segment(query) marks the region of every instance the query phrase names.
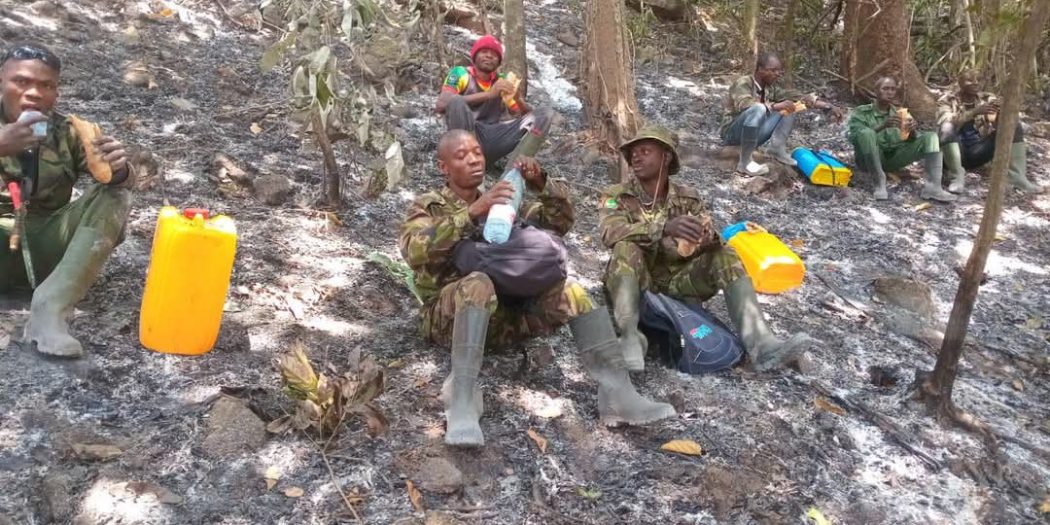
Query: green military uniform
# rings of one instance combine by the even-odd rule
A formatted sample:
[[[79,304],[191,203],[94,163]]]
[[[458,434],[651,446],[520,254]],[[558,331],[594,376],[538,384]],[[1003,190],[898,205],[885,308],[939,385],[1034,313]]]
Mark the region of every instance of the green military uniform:
[[[59,263],[78,228],[87,227],[98,230],[114,246],[121,241],[130,206],[129,190],[93,183],[76,201],[70,202],[74,185],[81,176],[91,177],[87,169],[86,155],[78,137],[65,116],[53,112],[48,122],[48,134],[39,148],[39,163],[37,181],[32,195],[22,195],[28,201],[26,225],[26,233],[37,281],[42,283]],[[6,184],[12,177],[21,178],[23,171],[18,159],[11,157],[0,157],[0,168],[4,181],[0,199],[0,291],[28,285],[22,253],[8,251],[8,239],[14,226],[14,209]],[[0,106],[0,122],[8,124],[3,110]]]
[[[412,204],[400,232],[400,246],[403,258],[415,272],[416,284],[424,301],[421,313],[421,331],[424,336],[443,345],[451,344],[456,311],[465,307],[483,308],[491,315],[486,342],[487,347],[497,348],[521,339],[547,334],[579,315],[594,309],[591,300],[579,284],[566,281],[519,305],[510,305],[500,301],[488,276],[480,272],[461,276],[453,264],[453,252],[457,243],[480,235],[480,229],[469,217],[468,204],[447,187],[423,195]],[[574,223],[574,212],[568,197],[569,189],[565,182],[551,179],[534,199],[526,199],[522,204],[520,218],[563,236]]]
[[[712,238],[688,257],[680,256],[677,250],[677,240],[663,234],[666,221],[682,215],[702,217],[709,213],[700,196],[695,190],[673,183],[669,185],[666,201],[653,207],[645,207],[642,200],[646,194],[637,181],[632,178],[629,182],[604,189],[600,203],[600,226],[603,243],[612,250],[605,277],[605,283],[611,295],[615,296],[622,281],[628,277],[634,279],[642,288],[688,300],[705,301],[746,273],[734,250],[721,244],[718,238]]]
[[[888,117],[896,114],[897,108],[892,106],[886,111],[881,111],[875,103],[857,106],[850,115],[847,125],[847,137],[853,145],[858,163],[864,164],[866,158],[877,155],[881,161],[882,170],[891,172],[899,170],[931,153],[940,152],[938,137],[934,132],[915,132],[906,140],[901,140],[900,129],[896,127],[875,131]],[[871,169],[868,165],[863,169]]]

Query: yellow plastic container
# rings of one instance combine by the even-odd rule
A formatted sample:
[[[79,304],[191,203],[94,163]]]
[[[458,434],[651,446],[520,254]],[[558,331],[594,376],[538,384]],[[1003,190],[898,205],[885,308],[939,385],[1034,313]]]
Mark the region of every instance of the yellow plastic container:
[[[759,225],[749,222],[729,226],[723,230],[722,235],[728,245],[736,251],[753,282],[756,292],[768,294],[778,294],[801,286],[805,273],[805,267],[800,258],[786,245]]]
[[[140,343],[147,348],[159,352],[188,355],[204,354],[212,349],[219,334],[225,300],[232,272],[237,242],[236,228],[233,219],[220,215],[209,219],[207,210],[193,209],[182,210],[166,205],[160,211],[154,236],[150,265],[147,274],[140,315]]]

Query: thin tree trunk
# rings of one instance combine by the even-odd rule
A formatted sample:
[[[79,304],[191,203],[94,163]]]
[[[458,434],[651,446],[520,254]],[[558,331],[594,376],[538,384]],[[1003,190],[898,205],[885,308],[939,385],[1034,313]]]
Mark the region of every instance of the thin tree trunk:
[[[785,70],[785,85],[794,88],[794,66],[796,62],[794,57],[795,51],[795,26],[796,14],[801,0],[789,0],[782,26],[782,31],[779,36],[778,40],[784,43],[779,55],[784,61],[783,65]]]
[[[505,57],[505,64],[501,69],[505,72],[514,72],[521,80],[519,86],[519,93],[523,99],[527,93],[527,85],[528,71],[526,55],[526,39],[524,21],[525,16],[523,0],[504,0],[504,20],[503,25],[504,41],[506,48]]]
[[[589,0],[587,4],[585,41],[580,56],[580,91],[582,95],[585,118],[595,137],[609,151],[615,152],[618,146],[637,131],[639,118],[634,88],[633,58],[624,22],[624,6],[622,0]],[[621,158],[620,180],[626,180],[628,173]]]
[[[759,0],[746,0],[744,8],[744,39],[748,49],[743,57],[745,68],[750,68],[757,58],[758,50],[757,29],[759,14]]]
[[[981,279],[1001,215],[1009,160],[1014,128],[1019,119],[1019,111],[1023,96],[1023,88],[1030,71],[1032,59],[1050,15],[1046,0],[1035,0],[1019,34],[1020,46],[1003,92],[1003,104],[997,120],[997,128],[1003,132],[997,134],[990,186],[976,242],[967,262],[951,313],[940,352],[933,372],[926,381],[923,388],[929,406],[942,414],[957,419],[959,415],[952,402],[952,394],[964,340],[979,289]]]
[[[324,160],[324,192],[325,202],[329,207],[338,208],[341,204],[341,179],[335,155],[319,110],[313,109],[313,129],[318,144],[322,152]]]
[[[975,35],[973,23],[969,8],[970,8],[970,0],[959,0],[963,11],[961,17],[966,29],[966,33],[968,50],[968,56],[967,63],[970,68],[976,67],[976,62],[977,58],[976,54]]]

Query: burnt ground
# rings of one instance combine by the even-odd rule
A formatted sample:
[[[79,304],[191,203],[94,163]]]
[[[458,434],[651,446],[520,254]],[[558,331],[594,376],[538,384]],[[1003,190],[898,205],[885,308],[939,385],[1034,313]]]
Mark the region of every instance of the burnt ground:
[[[440,125],[429,113],[436,78],[420,73],[442,69],[422,58],[414,69],[419,90],[400,93],[397,108],[377,107],[404,145],[409,174],[399,190],[369,201],[361,196],[368,172],[345,141],[338,151],[349,189],[345,206],[333,216],[317,208],[321,156],[286,117],[283,69],[261,75],[257,60],[274,35],[238,29],[210,1],[172,1],[176,17],[158,22],[141,17],[150,2],[2,2],[0,44],[31,37],[51,44],[66,60],[60,106],[97,121],[124,141],[151,152],[159,168],[141,184],[126,239],[78,311],[72,327],[87,344],[89,357],[73,363],[41,359],[16,341],[27,315],[24,298],[13,298],[0,318],[11,339],[0,352],[0,523],[339,523],[356,521],[338,495],[337,482],[364,521],[375,523],[791,523],[815,506],[836,523],[1030,523],[1043,519],[1050,478],[1047,365],[1050,196],[1026,198],[1010,193],[974,316],[955,394],[957,403],[1014,439],[992,453],[973,435],[941,425],[912,399],[915,371],[932,369],[936,352],[902,314],[874,296],[874,279],[899,276],[929,284],[935,324],[944,325],[976,230],[988,184],[971,175],[969,194],[954,206],[918,207],[919,182],[906,175],[891,188],[891,201],[875,203],[864,180],[851,189],[814,188],[795,176],[758,195],[712,154],[727,68],[693,37],[661,26],[639,47],[638,94],[643,115],[681,130],[686,165],[678,179],[708,195],[720,225],[748,218],[792,243],[808,265],[807,280],[799,290],[761,298],[773,326],[781,333],[803,330],[822,340],[806,370],[757,376],[742,369],[693,378],[653,363],[636,381],[645,395],[674,402],[681,417],[651,427],[607,429],[596,424],[595,390],[576,360],[567,331],[486,358],[483,374],[486,447],[468,452],[446,449],[438,391],[449,367],[445,351],[423,342],[415,333],[415,299],[399,282],[364,258],[374,250],[397,257],[395,233],[409,199],[440,182],[431,159]],[[236,218],[241,239],[221,338],[215,351],[195,358],[149,352],[137,344],[138,311],[157,209],[166,201],[179,207],[203,206]],[[560,32],[582,34],[574,2],[527,1],[533,57],[531,100],[554,105],[564,116],[541,160],[575,185],[579,222],[568,238],[573,273],[597,298],[606,254],[596,238],[597,189],[608,181],[604,164],[591,154],[572,95],[558,80],[573,82],[577,51]],[[251,417],[230,418],[211,407],[224,395],[241,399],[265,422],[292,409],[271,361],[299,340],[317,365],[341,371],[365,354],[387,367],[387,385],[378,403],[391,422],[389,432],[371,439],[358,419],[349,421],[324,458],[310,434],[265,435]],[[220,152],[256,176],[287,175],[296,192],[284,206],[262,205],[247,189],[218,175],[211,161]],[[848,156],[842,127],[807,114],[792,139]],[[1050,185],[1046,140],[1031,139],[1030,166],[1037,181]],[[142,61],[155,80],[154,88],[126,86],[121,80],[130,61]],[[669,439],[691,439],[704,446],[704,456],[686,457],[657,450]],[[850,402],[842,415],[817,408],[815,384]],[[450,27],[445,33],[456,52],[466,51],[470,36]],[[411,504],[406,480],[422,488],[421,514]],[[530,428],[549,441],[543,454],[526,434]],[[930,459],[926,462],[900,445],[895,434]],[[268,471],[279,474],[272,490],[264,480]],[[724,315],[721,298],[708,305]],[[298,486],[301,498],[284,494]]]

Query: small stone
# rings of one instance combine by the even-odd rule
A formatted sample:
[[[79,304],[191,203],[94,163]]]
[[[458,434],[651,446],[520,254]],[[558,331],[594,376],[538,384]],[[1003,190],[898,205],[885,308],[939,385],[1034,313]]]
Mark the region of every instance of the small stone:
[[[235,398],[223,396],[213,406],[208,415],[208,432],[202,444],[203,450],[213,457],[220,457],[236,455],[246,451],[253,451],[264,445],[268,437],[265,427],[265,423],[261,420],[241,401]]]
[[[417,469],[412,478],[422,490],[429,492],[448,494],[456,493],[462,489],[464,483],[462,473],[445,458],[429,458]]]
[[[902,277],[892,276],[876,278],[873,283],[876,297],[883,301],[900,307],[917,314],[927,320],[932,319],[937,311],[933,301],[931,287],[923,282]]]
[[[261,201],[269,205],[281,205],[288,201],[292,194],[293,188],[290,180],[286,176],[275,174],[261,176],[253,180],[253,186],[256,197]]]
[[[573,33],[569,32],[562,32],[556,36],[557,40],[566,45],[572,47],[577,47],[580,42],[579,37]]]
[[[66,522],[73,513],[73,501],[70,497],[72,490],[72,481],[68,475],[62,472],[51,472],[42,480],[40,488],[42,493],[43,511],[47,522],[54,523]]]

